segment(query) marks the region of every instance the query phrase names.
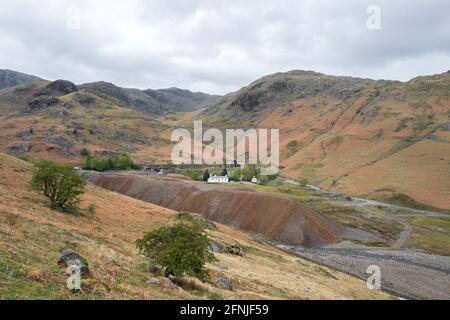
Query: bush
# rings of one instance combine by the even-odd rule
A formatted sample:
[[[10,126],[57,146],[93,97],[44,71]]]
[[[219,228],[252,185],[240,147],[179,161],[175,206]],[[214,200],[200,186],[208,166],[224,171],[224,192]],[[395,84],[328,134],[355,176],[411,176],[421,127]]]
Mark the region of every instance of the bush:
[[[80,196],[84,193],[85,183],[82,179],[71,166],[56,163],[47,160],[43,160],[34,164],[33,175],[31,182],[31,187],[36,190],[42,192],[50,201],[52,207],[68,211],[76,211],[80,200]]]
[[[177,278],[181,278],[186,276],[198,278],[203,281],[207,279],[208,275],[205,269],[205,263],[216,261],[215,257],[208,249],[210,242],[202,225],[198,223],[188,223],[182,222],[172,226],[163,226],[145,234],[142,239],[137,240],[136,244],[138,249],[155,263],[164,267],[166,276],[171,275]]]
[[[246,165],[242,171],[243,180],[246,181],[250,181],[254,178],[252,177],[256,177],[258,174],[257,170],[256,165],[252,164],[248,164],[250,165]]]
[[[97,158],[96,156],[88,155],[85,159],[85,163],[83,166],[83,170],[91,170],[103,172],[109,170],[125,170],[136,169],[136,170],[140,168],[138,165],[134,164],[132,160],[126,155],[116,157],[112,158]]]
[[[242,172],[241,174],[241,169],[239,168],[232,170],[230,175],[229,176],[229,180],[232,181],[239,182],[241,178]]]
[[[202,180],[205,182],[207,182],[211,176],[209,172],[210,171],[206,169],[203,174],[203,176]]]
[[[91,204],[87,207],[86,211],[87,210],[88,215],[92,217],[93,216],[96,214],[96,210],[97,208],[95,204]]]

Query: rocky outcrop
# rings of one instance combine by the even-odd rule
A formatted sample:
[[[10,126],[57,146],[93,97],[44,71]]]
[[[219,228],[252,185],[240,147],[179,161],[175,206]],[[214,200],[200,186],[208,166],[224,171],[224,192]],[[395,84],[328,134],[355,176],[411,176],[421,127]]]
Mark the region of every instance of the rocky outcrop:
[[[69,81],[63,80],[56,80],[56,81],[49,83],[46,87],[46,89],[60,93],[64,95],[78,91],[78,90],[77,86],[73,83]]]
[[[52,96],[42,96],[38,98],[29,103],[27,109],[24,111],[27,113],[35,112],[46,108],[55,105],[59,103],[61,101],[57,98]]]
[[[31,150],[33,146],[31,143],[27,143],[29,144],[14,145],[9,148],[9,152],[14,155],[21,155],[30,151],[32,151]]]

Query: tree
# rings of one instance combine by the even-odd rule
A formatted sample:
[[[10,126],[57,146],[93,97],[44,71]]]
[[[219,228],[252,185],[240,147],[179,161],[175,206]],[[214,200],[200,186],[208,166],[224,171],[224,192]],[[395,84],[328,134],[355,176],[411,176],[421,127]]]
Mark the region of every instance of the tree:
[[[136,245],[140,252],[145,255],[155,263],[163,266],[166,276],[171,275],[177,278],[181,278],[185,276],[190,276],[195,277],[203,281],[207,279],[208,275],[205,266],[206,263],[216,261],[215,257],[208,249],[210,242],[206,234],[204,227],[198,222],[190,223],[181,222],[173,226],[163,226],[145,234],[142,239],[137,240]]]
[[[225,167],[222,171],[222,176],[228,176],[228,172],[226,168]]]
[[[208,180],[211,176],[208,169],[206,169],[203,174],[203,181],[205,182],[209,181]]]
[[[80,196],[84,193],[85,183],[82,179],[71,166],[56,163],[47,160],[43,160],[36,163],[33,170],[33,176],[31,182],[31,187],[36,190],[42,192],[50,201],[52,207],[68,211],[76,211],[80,200]]]
[[[254,176],[255,178],[258,174],[257,170],[256,165],[252,164],[247,164],[242,170],[243,181],[251,181]]]

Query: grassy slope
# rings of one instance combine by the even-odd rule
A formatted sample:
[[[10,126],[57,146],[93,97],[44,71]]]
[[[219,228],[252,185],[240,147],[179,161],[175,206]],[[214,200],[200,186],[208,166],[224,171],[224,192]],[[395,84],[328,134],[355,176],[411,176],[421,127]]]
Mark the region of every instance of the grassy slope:
[[[227,243],[239,242],[246,250],[245,257],[217,254],[218,262],[207,267],[213,279],[219,274],[231,278],[234,284],[234,292],[220,289],[211,284],[197,284],[194,289],[171,289],[147,283],[146,260],[135,252],[134,242],[144,231],[164,223],[174,223],[175,212],[88,185],[81,205],[82,209],[93,203],[98,209],[94,217],[72,216],[49,209],[43,197],[27,188],[27,182],[30,178],[30,164],[0,153],[0,299],[209,299],[222,297],[228,299],[368,299],[391,298],[384,293],[368,290],[364,282],[339,272],[297,258],[270,246],[253,242],[248,236],[220,224],[218,231],[211,232],[213,237]],[[56,264],[58,253],[65,248],[73,248],[87,258],[94,277],[85,282],[84,293],[73,296],[66,288],[64,272]]]

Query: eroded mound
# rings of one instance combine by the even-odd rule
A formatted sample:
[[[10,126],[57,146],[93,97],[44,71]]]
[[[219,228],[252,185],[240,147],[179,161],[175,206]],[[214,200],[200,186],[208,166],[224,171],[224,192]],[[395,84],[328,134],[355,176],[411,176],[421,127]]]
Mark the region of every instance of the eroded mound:
[[[307,208],[302,203],[286,197],[268,194],[263,194],[235,188],[208,185],[171,177],[153,177],[130,174],[100,173],[87,172],[82,174],[85,179],[97,185],[126,195],[135,198],[150,202],[173,210],[199,213],[211,220],[247,231],[263,235],[270,239],[291,245],[300,245],[310,247],[319,246],[338,242],[339,236],[344,230],[344,228]]]

